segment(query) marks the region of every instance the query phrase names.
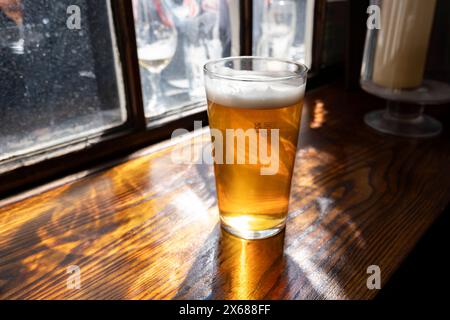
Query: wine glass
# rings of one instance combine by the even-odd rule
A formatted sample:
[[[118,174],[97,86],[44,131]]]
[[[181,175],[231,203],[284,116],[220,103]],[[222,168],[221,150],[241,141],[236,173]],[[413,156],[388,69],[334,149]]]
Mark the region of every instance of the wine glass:
[[[150,117],[160,115],[166,111],[166,106],[161,88],[161,73],[164,68],[168,66],[174,56],[177,44],[177,31],[169,13],[164,4],[164,0],[134,0],[135,24],[139,64],[149,75],[151,90],[151,96],[146,106],[146,116]]]

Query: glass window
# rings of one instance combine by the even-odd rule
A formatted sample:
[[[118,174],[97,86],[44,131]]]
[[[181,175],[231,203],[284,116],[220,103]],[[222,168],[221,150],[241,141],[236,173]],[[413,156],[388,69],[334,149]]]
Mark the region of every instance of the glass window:
[[[121,77],[119,70],[109,1],[67,0],[0,0],[0,172],[5,169],[6,162],[19,156],[77,140],[89,142],[87,138],[124,123],[126,119]]]
[[[207,60],[230,56],[232,52],[232,34],[238,36],[233,38],[233,45],[239,41],[239,35],[231,26],[239,26],[238,1],[220,0],[133,0],[134,16],[142,85],[146,115],[153,119],[163,118],[169,114],[187,110],[194,107],[199,103],[203,104],[205,95],[203,83],[203,65]]]
[[[311,60],[312,34],[313,22],[314,0],[264,0],[260,1],[253,1],[253,55],[282,58],[297,61],[310,66]]]

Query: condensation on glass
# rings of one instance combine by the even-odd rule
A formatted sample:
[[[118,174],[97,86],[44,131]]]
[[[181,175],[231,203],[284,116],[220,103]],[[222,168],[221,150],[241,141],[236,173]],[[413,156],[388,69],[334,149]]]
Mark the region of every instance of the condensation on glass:
[[[148,118],[157,119],[195,107],[197,103],[205,101],[205,93],[203,83],[203,66],[208,60],[240,54],[236,49],[239,39],[239,1],[217,0],[133,0],[133,5],[137,43],[145,110]]]
[[[303,63],[310,67],[311,61],[312,33],[313,27],[314,0],[266,0],[262,1],[253,1],[253,55],[267,57],[273,57],[292,60]]]
[[[110,6],[109,1],[67,0],[54,1],[42,0],[0,0],[0,171],[10,168],[12,160],[41,151],[78,141],[78,145],[85,145],[91,142],[90,138],[97,136],[105,130],[123,124],[126,119],[121,77],[118,64]]]

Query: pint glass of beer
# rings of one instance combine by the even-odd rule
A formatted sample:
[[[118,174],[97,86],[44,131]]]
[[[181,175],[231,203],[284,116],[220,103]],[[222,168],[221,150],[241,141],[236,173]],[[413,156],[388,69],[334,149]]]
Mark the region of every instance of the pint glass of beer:
[[[272,58],[250,57],[232,57],[209,62],[204,67],[209,119],[213,149],[214,168],[219,211],[223,228],[236,236],[247,239],[256,239],[267,238],[280,232],[285,226],[288,209],[289,197],[296,153],[306,80],[307,67],[301,64]]]

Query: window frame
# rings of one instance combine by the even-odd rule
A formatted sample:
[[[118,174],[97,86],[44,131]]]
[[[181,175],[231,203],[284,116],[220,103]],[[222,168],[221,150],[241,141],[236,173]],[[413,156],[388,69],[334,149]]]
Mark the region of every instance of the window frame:
[[[12,169],[0,174],[0,197],[9,196],[38,186],[56,179],[100,165],[125,156],[139,149],[170,138],[172,132],[177,128],[194,129],[194,121],[201,121],[204,125],[208,124],[206,108],[206,102],[202,103],[196,102],[186,105],[187,110],[160,120],[153,121],[145,117],[142,95],[140,74],[136,47],[132,0],[125,0],[117,1],[110,1],[116,41],[119,53],[125,96],[127,119],[124,124],[104,131],[98,134],[80,139],[82,141],[93,138],[99,140],[86,147],[73,150],[73,146],[81,141],[74,141],[47,149],[41,151],[37,154],[28,155],[24,158],[40,157],[44,156],[46,159]],[[308,80],[308,90],[333,81],[342,73],[341,69],[332,68],[325,70],[319,70],[320,61],[315,61],[315,51],[321,50],[320,41],[323,35],[324,12],[326,0],[315,0],[311,74]],[[239,49],[240,55],[252,55],[252,31],[253,0],[241,0],[239,4],[240,14],[240,26],[251,26],[240,28],[240,40]],[[47,155],[56,155],[51,158]]]

